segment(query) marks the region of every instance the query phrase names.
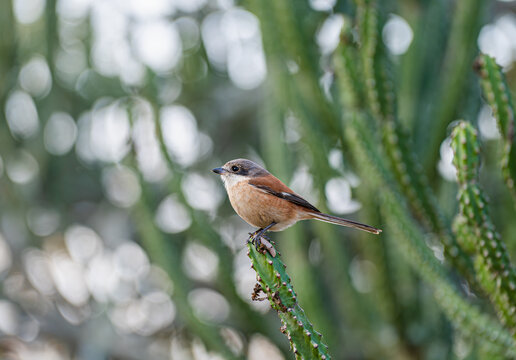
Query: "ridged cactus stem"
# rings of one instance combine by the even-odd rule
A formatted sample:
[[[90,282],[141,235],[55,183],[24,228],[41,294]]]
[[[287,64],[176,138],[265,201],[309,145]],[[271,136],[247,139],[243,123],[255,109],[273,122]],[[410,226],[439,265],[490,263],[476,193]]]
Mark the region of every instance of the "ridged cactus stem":
[[[286,271],[286,266],[282,261],[279,252],[274,258],[268,253],[262,253],[256,249],[254,245],[248,242],[248,255],[252,262],[251,267],[257,272],[257,285],[253,294],[255,300],[263,291],[269,301],[272,308],[277,311],[279,317],[282,323],[281,331],[286,335],[290,343],[292,351],[295,355],[296,359],[322,359],[320,360],[331,359],[326,346],[322,341],[322,335],[315,330],[299,303],[290,278]]]
[[[378,44],[378,17],[375,0],[365,3],[359,0],[357,3],[357,20],[359,31],[360,51],[363,73],[366,85],[366,93],[369,107],[373,116],[379,121],[383,118],[387,116],[387,110],[380,98],[381,94],[379,90],[381,86],[377,83],[377,70],[375,58],[378,54],[377,48]]]
[[[479,146],[476,131],[471,124],[461,121],[452,131],[452,146],[454,153],[454,164],[457,169],[457,176],[459,184],[459,190],[460,214],[455,224],[459,234],[464,237],[467,248],[474,250],[475,260],[475,265],[479,282],[490,297],[502,322],[508,327],[514,336],[516,332],[516,273],[510,262],[505,243],[501,239],[494,226],[489,216],[487,202],[478,183],[479,155]]]
[[[477,38],[483,19],[485,6],[490,1],[482,0],[465,0],[454,2],[455,7],[443,66],[439,81],[439,86],[435,93],[435,104],[440,104],[431,110],[428,116],[421,114],[422,120],[417,122],[416,136],[420,157],[424,168],[429,172],[432,178],[435,174],[435,165],[439,153],[438,149],[446,133],[446,129],[450,122],[454,120],[455,113],[459,110],[456,105],[464,97],[465,86],[471,70],[471,64],[477,50]]]
[[[370,125],[365,118],[356,114],[349,126],[347,139],[354,155],[360,163],[363,174],[375,174],[372,185],[374,189],[382,189],[381,196],[383,213],[388,227],[386,233],[391,236],[393,245],[397,246],[402,254],[424,280],[428,282],[434,289],[435,298],[449,318],[462,333],[480,339],[496,353],[514,357],[516,353],[516,344],[507,330],[487,315],[480,312],[478,308],[468,303],[459,293],[449,280],[445,270],[432,253],[424,241],[424,235],[409,216],[402,199],[393,185],[393,180],[385,165],[386,161],[379,150],[377,141],[371,135],[369,130]]]
[[[397,121],[386,121],[384,126],[383,139],[386,154],[390,162],[393,173],[400,187],[402,192],[405,196],[412,211],[423,225],[439,235],[447,258],[467,279],[472,272],[473,268],[471,262],[458,243],[452,233],[449,225],[445,219],[428,184],[427,179],[410,143],[408,135]]]
[[[419,161],[416,157],[409,135],[403,128],[396,115],[394,86],[388,71],[389,65],[381,44],[376,42],[371,36],[367,37],[365,42],[361,44],[361,62],[352,61],[357,58],[355,49],[352,43],[353,36],[349,26],[345,21],[341,36],[341,43],[334,55],[334,63],[343,107],[357,110],[361,108],[358,99],[365,98],[362,82],[358,79],[366,77],[369,110],[383,130],[382,142],[394,176],[412,211],[425,226],[440,235],[447,259],[454,264],[463,276],[470,279],[473,272],[473,266],[469,258],[460,247],[455,238],[436,201]],[[369,23],[377,23],[375,4],[358,2],[357,7],[357,19],[360,33],[362,37],[373,31],[379,32],[378,27]]]
[[[363,106],[362,102],[366,97],[365,92],[364,83],[361,79],[362,75],[361,63],[356,50],[353,35],[352,21],[348,18],[344,16],[344,22],[340,37],[340,43],[333,57],[333,61],[335,69],[336,78],[340,92],[340,101],[345,109],[351,109],[358,108]]]
[[[503,138],[504,144],[504,154],[502,160],[502,172],[506,183],[514,196],[516,196],[516,190],[515,186],[516,178],[516,156],[514,108],[510,91],[505,80],[505,77],[500,66],[496,64],[495,59],[482,53],[474,64],[480,76],[481,83],[485,98],[492,110]]]

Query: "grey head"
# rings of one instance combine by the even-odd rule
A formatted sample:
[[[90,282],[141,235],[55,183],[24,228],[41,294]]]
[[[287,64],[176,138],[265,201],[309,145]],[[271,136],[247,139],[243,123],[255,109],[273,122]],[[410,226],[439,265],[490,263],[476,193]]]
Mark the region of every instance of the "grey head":
[[[257,177],[264,176],[270,173],[262,167],[256,163],[250,160],[246,159],[235,159],[228,162],[221,167],[213,169],[212,171],[220,175],[232,175],[250,177]]]

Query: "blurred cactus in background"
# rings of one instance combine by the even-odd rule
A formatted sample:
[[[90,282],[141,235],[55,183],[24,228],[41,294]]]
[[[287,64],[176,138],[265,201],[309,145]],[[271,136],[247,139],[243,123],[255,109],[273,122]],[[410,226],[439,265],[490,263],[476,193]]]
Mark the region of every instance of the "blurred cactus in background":
[[[516,26],[514,1],[236,0],[5,0],[0,5],[0,359],[330,359],[516,359],[516,273],[512,261],[516,256],[516,148],[513,99]],[[384,229],[379,237],[318,222],[304,222],[271,237],[281,254],[274,258],[246,244],[250,227],[235,215],[212,168],[238,156],[256,160],[323,211],[354,218]]]

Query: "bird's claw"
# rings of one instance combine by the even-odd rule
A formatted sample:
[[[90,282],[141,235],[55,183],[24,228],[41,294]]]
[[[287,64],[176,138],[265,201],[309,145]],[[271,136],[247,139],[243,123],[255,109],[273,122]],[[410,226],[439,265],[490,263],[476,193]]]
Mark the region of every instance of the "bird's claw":
[[[262,230],[258,230],[253,233],[249,233],[251,243],[255,246],[256,250],[262,253],[266,251],[268,251],[271,256],[274,257],[276,256],[276,251],[270,241],[270,240]]]
[[[255,246],[256,250],[260,251],[261,245],[262,245],[261,240],[263,234],[260,234],[260,230],[258,230],[253,233],[249,233],[250,237],[250,242]]]

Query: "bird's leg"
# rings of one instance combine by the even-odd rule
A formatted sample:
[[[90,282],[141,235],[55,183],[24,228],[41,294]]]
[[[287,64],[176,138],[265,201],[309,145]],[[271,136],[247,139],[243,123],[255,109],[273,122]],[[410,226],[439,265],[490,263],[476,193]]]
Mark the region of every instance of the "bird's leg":
[[[258,240],[257,242],[256,238],[257,234],[264,229],[262,228],[260,228],[255,231],[256,232],[251,233],[247,233],[250,235],[248,242],[250,242],[255,245],[256,249],[259,250],[260,241]]]
[[[258,229],[254,232],[253,233],[249,233],[249,235],[252,237],[250,238],[254,238],[259,232],[263,230],[263,228],[260,228]]]
[[[255,246],[257,250],[260,250],[261,245],[265,245],[264,246],[274,258],[276,254],[276,252],[273,247],[267,239],[265,235],[266,232],[272,227],[278,223],[274,222],[273,222],[264,228],[258,229],[255,233],[251,234],[251,240],[252,242]]]
[[[262,237],[265,237],[265,233],[272,227],[277,224],[276,222],[272,222],[272,223],[265,227],[256,231],[253,237],[254,242],[257,249],[260,244]]]

